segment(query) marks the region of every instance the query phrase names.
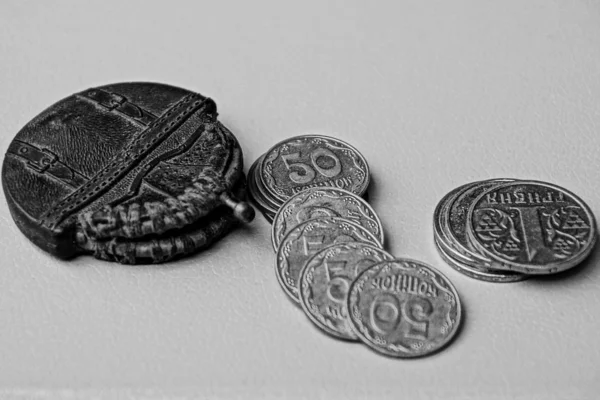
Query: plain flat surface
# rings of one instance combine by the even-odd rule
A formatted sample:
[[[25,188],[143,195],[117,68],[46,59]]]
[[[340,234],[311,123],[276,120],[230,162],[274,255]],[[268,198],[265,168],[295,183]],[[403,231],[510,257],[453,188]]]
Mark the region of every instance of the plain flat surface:
[[[337,341],[317,331],[299,309],[288,301],[275,278],[268,223],[262,217],[198,256],[162,266],[121,266],[83,257],[64,263],[37,249],[16,229],[3,198],[0,207],[0,398],[298,398],[344,398],[467,399],[592,399],[600,389],[600,257],[596,251],[585,265],[572,273],[513,284],[487,284],[457,274],[441,260],[433,244],[431,220],[435,204],[446,192],[469,181],[497,177],[534,178],[563,185],[584,199],[600,215],[600,3],[591,0],[485,1],[312,1],[34,2],[14,0],[0,3],[0,149],[3,154],[16,131],[50,104],[74,92],[110,82],[151,80],[177,85],[211,96],[218,103],[222,121],[236,134],[243,147],[247,166],[275,143],[294,134],[321,133],[338,137],[360,149],[372,166],[373,182],[370,200],[385,225],[388,251],[398,256],[409,256],[437,267],[453,281],[465,307],[464,327],[453,344],[433,357],[406,361],[383,358],[360,345]]]

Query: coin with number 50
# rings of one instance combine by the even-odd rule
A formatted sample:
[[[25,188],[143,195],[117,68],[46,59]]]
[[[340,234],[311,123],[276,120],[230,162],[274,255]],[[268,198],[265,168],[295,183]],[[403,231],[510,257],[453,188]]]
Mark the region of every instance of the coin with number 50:
[[[317,135],[307,135],[288,139],[277,144],[266,153],[259,170],[262,182],[271,195],[281,201],[285,201],[295,194],[312,187],[335,187],[347,190],[359,196],[364,195],[369,183],[369,168],[365,159],[355,148],[338,139]]]
[[[391,261],[383,261],[367,269],[354,280],[348,292],[347,307],[351,324],[359,339],[375,351],[393,357],[407,358],[427,355],[438,350],[448,343],[457,332],[461,319],[461,305],[457,292],[449,280],[436,270],[420,262],[407,259],[399,259]]]
[[[350,340],[357,340],[357,336],[351,328],[347,320],[346,298],[350,284],[362,271],[379,262],[394,259],[389,253],[377,247],[361,242],[348,242],[331,246],[318,253],[307,262],[301,273],[299,285],[299,293],[302,307],[309,318],[315,325],[325,332],[335,337]]]

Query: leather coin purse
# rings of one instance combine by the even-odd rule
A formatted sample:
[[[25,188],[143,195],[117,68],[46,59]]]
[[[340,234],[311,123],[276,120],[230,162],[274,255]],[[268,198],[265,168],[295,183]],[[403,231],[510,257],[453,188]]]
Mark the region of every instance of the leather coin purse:
[[[217,120],[217,108],[214,100],[188,90],[156,83],[117,83],[83,91],[61,100],[44,111],[22,128],[10,144],[3,163],[2,182],[11,215],[22,232],[39,247],[61,258],[67,259],[86,253],[101,259],[129,264],[163,262],[196,252],[229,232],[237,220],[248,222],[254,218],[254,210],[244,201],[246,189],[241,147],[233,134]]]

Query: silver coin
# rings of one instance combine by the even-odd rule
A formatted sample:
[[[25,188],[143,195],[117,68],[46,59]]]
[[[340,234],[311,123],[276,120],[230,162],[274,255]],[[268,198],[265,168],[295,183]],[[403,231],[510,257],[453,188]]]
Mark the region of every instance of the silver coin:
[[[290,138],[277,144],[267,152],[259,170],[261,181],[267,191],[275,198],[283,202],[299,192],[312,187],[335,187],[347,190],[359,196],[363,195],[368,187],[370,176],[368,164],[362,155],[353,147],[338,139],[317,135],[307,135]]]
[[[251,167],[248,173],[247,181],[248,193],[250,199],[254,205],[263,215],[268,222],[272,224],[275,212],[270,209],[265,208],[264,204],[265,204],[264,200],[261,198],[259,193],[254,184],[252,173],[253,171]]]
[[[272,222],[274,215],[274,213],[263,207],[260,202],[256,197],[256,194],[251,192],[250,191],[252,187],[252,185],[249,181],[248,185],[249,191],[249,197],[252,202],[257,209],[271,222]]]
[[[575,266],[590,254],[597,240],[596,223],[593,213],[585,203],[574,194],[561,187],[547,183],[535,181],[516,181],[493,187],[480,195],[469,208],[467,231],[471,242],[483,253],[494,260],[493,268],[515,271],[528,274],[546,274],[560,272]]]
[[[513,179],[494,179],[472,183],[468,185],[456,195],[456,196],[449,204],[447,211],[443,217],[442,228],[448,239],[446,243],[450,244],[453,253],[457,252],[464,256],[465,262],[473,266],[480,266],[489,267],[492,263],[491,259],[478,251],[471,243],[468,237],[467,230],[467,216],[469,208],[475,199],[482,193],[490,188],[509,182],[514,181]]]
[[[356,241],[368,243],[377,247],[382,247],[374,236],[364,228],[345,219],[336,217],[309,220],[296,226],[283,239],[278,249],[276,259],[276,274],[279,281],[286,294],[299,304],[298,284],[300,273],[306,262],[316,253],[333,244]]]
[[[457,250],[461,246],[469,246],[463,242],[463,244],[450,234],[448,224],[450,220],[456,222],[456,216],[451,216],[451,207],[455,205],[455,214],[459,200],[464,202],[467,197],[463,194],[473,190],[477,190],[478,185],[485,185],[487,181],[479,182],[479,181],[464,185],[454,190],[444,197],[436,209],[434,216],[435,233],[434,238],[435,243],[443,259],[454,269],[472,278],[490,282],[514,282],[526,279],[525,275],[516,272],[494,270],[487,267],[492,261],[484,262],[481,259],[488,259],[481,255],[475,258]],[[464,232],[465,228],[461,231]]]
[[[509,271],[505,271],[491,270],[480,267],[476,268],[468,264],[462,262],[453,257],[444,244],[436,240],[435,243],[439,253],[444,261],[454,269],[459,272],[469,277],[482,281],[497,283],[509,283],[522,281],[528,278],[528,275]]]
[[[466,184],[452,192],[453,194],[444,204],[440,212],[438,229],[439,233],[435,238],[435,242],[442,257],[452,268],[472,278],[490,282],[514,282],[526,279],[525,275],[514,272],[489,269],[491,260],[481,254],[477,253],[466,238],[466,212],[462,211],[467,208],[473,200],[473,193],[480,193],[480,186],[487,187],[494,181],[480,181]],[[451,234],[449,224],[450,220],[454,225],[454,230],[459,233]],[[499,184],[511,180],[499,180]],[[465,225],[461,230],[460,222]]]
[[[451,191],[444,196],[437,205],[434,211],[433,221],[434,239],[436,241],[440,241],[450,246],[449,239],[444,227],[446,217],[450,205],[459,193],[464,190],[477,183],[473,182],[459,187]],[[469,261],[466,257],[455,251],[454,252],[453,256],[463,261]]]
[[[280,208],[281,203],[277,202],[274,198],[269,195],[259,183],[260,182],[259,173],[259,169],[262,162],[263,156],[257,160],[253,165],[252,171],[252,181],[255,189],[262,202],[270,209],[276,211]]]
[[[388,356],[406,358],[423,356],[437,351],[447,344],[455,336],[461,321],[461,304],[456,290],[447,278],[431,267],[420,262],[406,259],[380,262],[367,269],[354,280],[349,289],[347,300],[347,307],[351,324],[359,339],[372,349]]]
[[[347,319],[346,298],[349,285],[362,271],[379,262],[394,259],[391,255],[380,248],[361,242],[348,242],[330,246],[316,254],[307,262],[301,272],[299,284],[300,302],[305,313],[314,324],[325,332],[335,337],[348,340],[356,340],[357,336],[351,328]]]
[[[263,158],[264,160],[264,155],[257,160],[253,176],[253,181],[264,202],[266,202],[269,206],[271,208],[277,211],[281,206],[284,203],[271,195],[266,189],[262,183],[260,170],[261,168]]]
[[[276,250],[284,236],[296,225],[307,220],[322,217],[343,217],[369,230],[383,245],[384,237],[383,230],[379,219],[375,212],[368,203],[356,195],[343,189],[329,188],[311,188],[297,194],[284,203],[275,216],[272,231],[272,244]]]
[[[274,216],[272,213],[267,210],[263,208],[256,202],[255,202],[253,198],[251,196],[251,198],[254,202],[255,207],[256,207],[270,224],[272,224]]]
[[[433,217],[434,237],[438,238],[443,235],[442,230],[443,210],[447,209],[447,205],[454,199],[459,192],[471,184],[467,184],[454,189],[446,194],[438,203],[434,210]]]
[[[250,196],[254,203],[264,214],[265,212],[271,215],[271,220],[277,211],[277,209],[268,202],[263,196],[260,190],[256,187],[255,178],[255,174],[256,162],[250,168],[248,172],[248,177],[247,179],[249,191]]]

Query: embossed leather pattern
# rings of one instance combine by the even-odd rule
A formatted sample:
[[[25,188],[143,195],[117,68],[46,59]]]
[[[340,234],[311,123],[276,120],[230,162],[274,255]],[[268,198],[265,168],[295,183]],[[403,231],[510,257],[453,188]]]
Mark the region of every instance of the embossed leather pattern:
[[[51,399],[217,399],[596,400],[600,391],[600,249],[588,261],[568,274],[507,284],[486,284],[456,273],[438,254],[433,241],[432,216],[436,204],[448,191],[474,180],[509,177],[550,181],[579,195],[600,217],[600,7],[597,0],[417,0],[189,1],[166,2],[105,0],[97,2],[4,0],[0,2],[0,154],[4,154],[17,131],[35,114],[66,94],[108,82],[135,80],[160,81],[195,90],[217,101],[220,121],[234,132],[243,149],[246,167],[281,139],[308,133],[331,135],[352,144],[366,157],[372,173],[369,200],[384,225],[387,251],[395,255],[415,258],[435,267],[454,283],[464,309],[464,320],[455,340],[442,352],[419,360],[393,360],[378,355],[361,345],[341,342],[321,333],[284,295],[275,276],[269,224],[259,214],[253,223],[236,230],[200,254],[157,266],[124,266],[84,256],[65,262],[50,256],[25,239],[12,220],[4,198],[0,206],[0,399]],[[101,143],[90,163],[79,171],[88,178],[100,170],[108,143]],[[33,170],[23,184],[29,196],[45,196],[34,191]],[[47,197],[64,197],[72,190],[56,184]],[[163,108],[144,107],[156,117],[172,101],[165,99]],[[81,154],[70,154],[66,164],[74,167]],[[131,122],[130,134],[143,128]]]

